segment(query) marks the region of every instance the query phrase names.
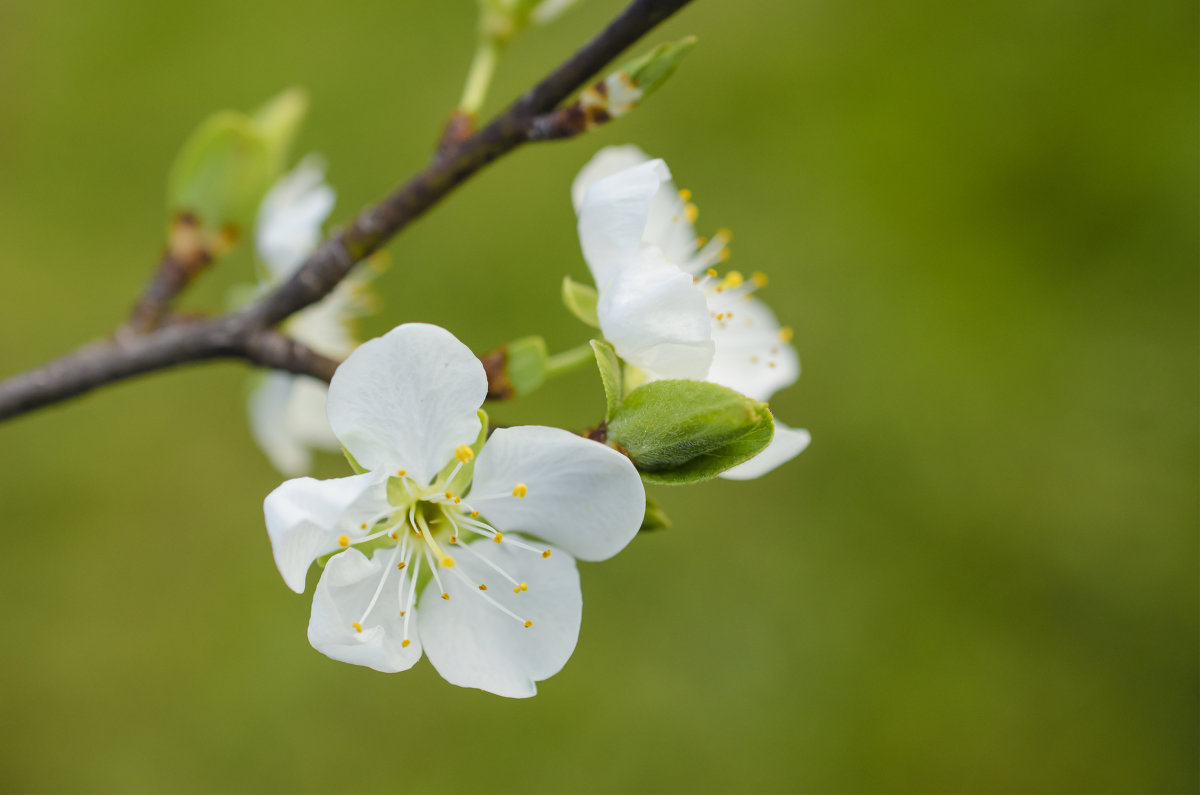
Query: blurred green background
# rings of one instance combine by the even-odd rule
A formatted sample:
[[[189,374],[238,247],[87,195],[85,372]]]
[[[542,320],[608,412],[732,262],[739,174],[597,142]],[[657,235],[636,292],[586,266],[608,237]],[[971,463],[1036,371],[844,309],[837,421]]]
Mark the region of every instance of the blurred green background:
[[[696,33],[701,42],[672,83],[630,117],[574,141],[528,147],[488,169],[389,246],[394,266],[377,284],[387,308],[364,326],[373,335],[408,319],[444,324],[479,352],[519,335],[542,332],[557,350],[587,338],[556,298],[563,273],[584,279],[568,191],[574,173],[602,144],[634,142],[667,161],[701,206],[700,233],[731,226],[735,266],[772,276],[765,297],[794,330],[806,373],[772,405],[782,420],[813,430],[812,449],[766,479],[655,492],[676,522],[605,564],[584,564],[585,622],[574,659],[530,701],[510,701],[444,684],[427,664],[391,677],[330,661],[307,646],[308,598],[289,593],[274,570],[261,521],[260,500],[279,481],[245,430],[245,368],[226,362],[146,377],[0,425],[0,502],[7,518],[0,592],[0,789],[31,791],[1136,791],[1194,792],[1198,783],[1197,4],[1190,2],[1023,0],[985,3],[702,0],[650,36],[649,43]],[[119,324],[161,249],[165,169],[189,130],[218,107],[251,108],[289,84],[308,87],[313,105],[298,148],[327,156],[341,223],[422,166],[459,91],[473,44],[473,2],[87,2],[0,0],[0,374],[17,373]],[[614,0],[586,0],[554,26],[521,36],[503,62],[486,111],[495,111],[574,50],[622,6]],[[603,412],[598,378],[583,371],[493,415],[496,420],[585,427]],[[252,267],[245,249],[197,284],[186,305],[215,308]],[[329,457],[323,475],[346,472]]]

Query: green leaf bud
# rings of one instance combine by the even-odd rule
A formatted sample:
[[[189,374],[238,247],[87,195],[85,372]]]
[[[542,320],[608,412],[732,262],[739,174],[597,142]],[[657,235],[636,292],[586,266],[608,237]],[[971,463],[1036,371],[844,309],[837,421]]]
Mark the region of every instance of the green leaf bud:
[[[773,417],[766,405],[726,387],[707,382],[684,380],[664,380],[647,383],[630,392],[607,425],[607,440],[623,449],[648,483],[681,484],[707,480],[761,452],[770,442],[774,433]]]

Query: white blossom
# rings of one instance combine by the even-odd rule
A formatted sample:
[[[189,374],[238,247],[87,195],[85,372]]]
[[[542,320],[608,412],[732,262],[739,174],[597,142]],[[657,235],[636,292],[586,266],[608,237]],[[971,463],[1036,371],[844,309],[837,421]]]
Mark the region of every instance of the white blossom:
[[[326,420],[325,401],[327,386],[315,378],[276,371],[257,375],[247,404],[252,435],[276,468],[286,475],[299,475],[311,470],[312,450],[337,451],[341,449]],[[319,158],[310,154],[271,188],[260,205],[256,228],[256,249],[265,271],[259,292],[288,279],[320,243],[322,225],[334,207],[335,193],[324,181],[324,165]],[[281,325],[285,333],[324,356],[342,360],[357,344],[354,328],[357,319],[370,309],[371,301],[365,287],[371,275],[369,269],[359,266],[324,299],[292,316]]]
[[[800,366],[789,328],[781,326],[772,311],[754,293],[767,283],[765,275],[756,272],[748,278],[734,270],[722,275],[714,267],[728,259],[731,234],[722,228],[710,240],[697,237],[694,226],[699,213],[690,191],[677,189],[663,160],[651,159],[633,145],[602,149],[581,171],[571,187],[582,251],[599,293],[597,312],[601,330],[621,358],[639,370],[643,379],[688,378],[716,382],[763,402],[798,378]],[[808,432],[776,422],[771,445],[754,458],[723,473],[727,479],[746,479],[760,476],[802,452],[811,440]]]
[[[335,434],[364,473],[334,480],[294,479],[283,483],[265,499],[264,512],[276,563],[288,587],[302,593],[307,570],[315,560],[331,553],[316,589],[308,634],[312,646],[332,658],[392,673],[410,668],[426,652],[437,671],[450,682],[512,697],[534,696],[537,682],[558,672],[574,650],[583,608],[575,559],[601,560],[616,554],[638,533],[646,500],[639,475],[626,457],[606,446],[559,429],[535,426],[497,429],[484,444],[479,409],[487,392],[487,379],[479,360],[445,329],[423,324],[404,324],[356,349],[335,373],[328,396],[329,420]]]

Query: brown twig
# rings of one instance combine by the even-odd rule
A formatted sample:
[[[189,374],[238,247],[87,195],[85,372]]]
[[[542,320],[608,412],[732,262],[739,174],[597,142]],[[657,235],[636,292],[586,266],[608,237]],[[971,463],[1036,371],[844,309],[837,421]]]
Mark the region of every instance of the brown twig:
[[[333,367],[302,353],[302,345],[262,342],[282,336],[268,330],[291,315],[327,295],[352,268],[483,167],[529,140],[536,118],[551,111],[617,55],[691,0],[633,0],[606,28],[484,128],[461,142],[384,200],[362,211],[352,224],[325,241],[288,280],[245,310],[209,320],[167,325],[147,333],[88,346],[40,368],[0,382],[0,420],[81,394],[91,389],[135,375],[207,359],[232,357],[283,370],[317,375]]]

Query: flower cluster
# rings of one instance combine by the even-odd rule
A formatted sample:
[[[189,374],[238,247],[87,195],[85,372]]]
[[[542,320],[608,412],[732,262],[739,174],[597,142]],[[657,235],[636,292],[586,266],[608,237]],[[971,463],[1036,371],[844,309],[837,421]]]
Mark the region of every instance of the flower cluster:
[[[730,232],[719,229],[710,240],[697,236],[694,226],[699,211],[688,190],[677,189],[663,160],[649,158],[635,146],[602,149],[581,171],[571,187],[582,251],[598,291],[597,314],[601,330],[621,358],[638,371],[633,381],[678,378],[705,380],[726,386],[762,402],[798,378],[800,367],[789,328],[781,326],[772,312],[755,294],[767,281],[765,274],[755,273],[748,278],[734,270],[721,275],[715,267],[729,259]],[[752,459],[721,474],[730,479],[752,479],[766,473],[802,452],[810,442],[810,433],[775,422],[775,434],[769,446]]]
[[[275,371],[257,376],[247,404],[252,435],[275,467],[286,475],[299,475],[311,471],[312,450],[336,452],[341,448],[326,419],[326,384],[310,377]],[[321,227],[334,207],[335,192],[324,180],[324,164],[312,154],[283,176],[268,192],[259,206],[255,245],[264,270],[260,291],[289,278],[316,248],[321,236]],[[373,308],[367,285],[373,271],[360,265],[325,298],[289,318],[283,325],[284,331],[316,352],[335,359],[345,358],[359,344],[353,329],[358,318]]]

